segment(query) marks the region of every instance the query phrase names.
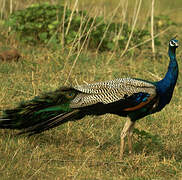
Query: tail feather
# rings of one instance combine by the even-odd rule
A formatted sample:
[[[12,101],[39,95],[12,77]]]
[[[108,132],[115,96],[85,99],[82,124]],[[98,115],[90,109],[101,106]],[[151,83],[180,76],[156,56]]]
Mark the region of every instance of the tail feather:
[[[19,134],[26,133],[30,135],[36,134],[41,132],[55,127],[68,121],[72,121],[78,119],[79,119],[80,115],[82,116],[79,109],[73,109],[70,107],[70,103],[75,96],[77,95],[78,91],[72,88],[65,88],[65,87],[57,90],[53,92],[44,94],[42,96],[36,97],[33,100],[26,102],[21,103],[17,108],[4,111],[4,115],[2,119],[0,119],[0,128],[13,129],[17,129],[22,130]]]
[[[0,119],[1,128],[4,129],[5,129],[7,128],[7,130],[10,125],[11,123],[12,125],[12,120],[11,119],[7,119],[3,118],[4,119]]]
[[[51,129],[60,125],[68,121],[76,120],[79,114],[79,110],[73,110],[73,111],[60,114],[50,119],[47,119],[49,120],[43,122],[30,127],[20,132],[19,134],[28,134],[29,136],[40,133],[47,130]]]

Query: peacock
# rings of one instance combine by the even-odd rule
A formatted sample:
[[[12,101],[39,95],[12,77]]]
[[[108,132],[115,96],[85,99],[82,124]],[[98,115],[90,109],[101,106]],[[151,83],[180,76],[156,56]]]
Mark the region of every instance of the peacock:
[[[162,110],[171,100],[178,76],[178,64],[176,60],[176,49],[178,46],[178,41],[174,38],[169,41],[169,46],[168,53],[170,60],[167,73],[163,79],[157,82],[152,82],[145,80],[134,78],[119,78],[107,81],[84,85],[79,85],[72,87],[61,87],[53,92],[45,93],[29,101],[20,103],[20,104],[17,108],[5,110],[2,118],[0,121],[0,128],[5,129],[16,129],[21,130],[19,134],[26,134],[29,136],[40,133],[58,126],[69,121],[74,121],[82,119],[85,115],[102,115],[108,113],[117,115],[123,117],[128,117],[120,136],[121,141],[120,144],[120,158],[123,157],[125,141],[125,137],[128,136],[128,143],[129,153],[132,153],[132,133],[136,121],[146,116]]]

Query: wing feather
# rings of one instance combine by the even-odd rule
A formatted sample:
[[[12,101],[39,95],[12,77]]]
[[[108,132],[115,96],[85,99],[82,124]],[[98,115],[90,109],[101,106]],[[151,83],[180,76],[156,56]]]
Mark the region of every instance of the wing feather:
[[[153,97],[157,96],[156,95],[156,86],[151,83],[142,80],[129,78],[121,78],[119,79],[118,79],[102,82],[92,84],[75,86],[74,89],[79,91],[78,95],[72,100],[71,104],[71,108],[75,108],[84,107],[91,105],[93,105],[99,103],[107,104],[115,102],[123,99],[123,101],[127,97],[131,96],[137,93],[146,93]]]

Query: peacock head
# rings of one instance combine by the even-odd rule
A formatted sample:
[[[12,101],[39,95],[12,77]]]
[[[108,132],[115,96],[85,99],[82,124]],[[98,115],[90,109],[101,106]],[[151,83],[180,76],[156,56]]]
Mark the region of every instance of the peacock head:
[[[178,46],[178,40],[174,39],[172,39],[171,41],[170,39],[169,46],[169,47],[173,48],[177,48]]]

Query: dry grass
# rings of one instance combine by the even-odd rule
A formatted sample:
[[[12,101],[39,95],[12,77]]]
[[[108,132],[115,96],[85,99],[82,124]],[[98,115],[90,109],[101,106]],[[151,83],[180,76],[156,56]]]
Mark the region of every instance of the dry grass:
[[[112,115],[107,115],[96,117],[86,117],[80,121],[68,123],[60,127],[30,138],[24,137],[15,137],[15,131],[5,130],[0,130],[0,171],[1,179],[61,179],[129,179],[133,180],[146,179],[182,179],[182,128],[181,117],[182,88],[181,69],[180,76],[171,103],[164,110],[160,112],[142,119],[136,124],[136,128],[144,131],[152,136],[142,136],[142,139],[138,133],[134,133],[134,153],[129,155],[127,149],[124,155],[124,159],[120,161],[119,156],[120,132],[123,126],[125,119]],[[70,76],[68,84],[87,83],[111,79],[118,77],[137,77],[155,81],[164,76],[168,65],[167,46],[164,41],[165,46],[159,48],[162,56],[154,62],[151,56],[146,56],[146,54],[151,54],[150,50],[146,50],[144,46],[139,55],[132,53],[128,59],[124,55],[121,59],[118,54],[113,54],[106,52],[100,54],[88,51],[72,52],[68,59],[68,53],[70,49],[53,51],[49,49],[41,47],[37,47],[23,46],[13,39],[13,37],[8,37],[2,44],[19,48],[23,55],[19,62],[13,62],[9,63],[5,62],[0,62],[0,93],[1,109],[11,108],[17,105],[20,101],[29,99],[43,92],[53,90],[64,84],[66,79]],[[177,51],[178,61],[182,55],[181,46]],[[179,60],[179,67],[182,67],[182,63]],[[110,6],[114,9],[114,5]],[[105,1],[100,1],[101,4]],[[181,37],[179,34],[179,41]]]

